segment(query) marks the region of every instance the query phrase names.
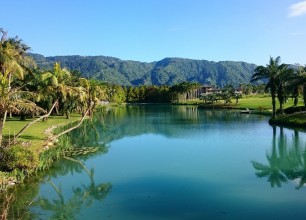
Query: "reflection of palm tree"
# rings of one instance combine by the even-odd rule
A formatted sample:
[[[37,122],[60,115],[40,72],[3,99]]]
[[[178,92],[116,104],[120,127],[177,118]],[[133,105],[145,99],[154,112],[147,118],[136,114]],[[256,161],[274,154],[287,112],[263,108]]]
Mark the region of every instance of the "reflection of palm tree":
[[[287,182],[286,176],[283,174],[279,168],[278,163],[278,162],[273,160],[276,158],[270,157],[267,154],[267,158],[270,164],[270,166],[266,165],[253,161],[252,162],[253,165],[256,170],[258,170],[255,175],[261,178],[262,177],[268,177],[268,182],[270,182],[272,188],[273,187],[274,187],[276,184],[279,188],[283,182]]]
[[[82,200],[80,200],[80,196],[76,192],[71,199],[66,202],[65,201],[60,187],[56,187],[55,184],[50,181],[50,183],[52,187],[56,193],[58,197],[58,199],[54,199],[52,202],[45,198],[39,198],[37,202],[37,205],[41,207],[44,210],[51,211],[53,214],[51,218],[49,219],[73,219],[76,217],[74,217],[77,213],[77,211],[79,211],[82,204]]]
[[[301,144],[299,140],[298,132],[295,131],[294,134],[292,144],[290,148],[288,147],[290,146],[282,128],[280,128],[280,133],[277,145],[279,146],[276,148],[276,131],[273,127],[273,138],[271,155],[267,154],[267,158],[269,165],[265,165],[254,161],[252,161],[253,167],[257,170],[256,175],[259,177],[268,177],[268,182],[270,182],[272,187],[276,185],[280,187],[283,182],[298,180],[299,182],[297,189],[303,187],[306,182],[306,151],[300,148]]]
[[[88,206],[91,206],[95,200],[102,201],[110,191],[112,186],[111,185],[110,183],[105,183],[96,185],[94,181],[90,181],[92,182],[87,186],[83,186],[82,188],[79,187],[73,190],[74,193],[79,193],[81,192],[83,200],[84,201],[86,201],[86,205]],[[83,189],[84,191],[81,190]]]
[[[52,181],[48,181],[56,193],[58,199],[53,199],[51,202],[49,199],[42,197],[37,200],[36,205],[40,207],[44,210],[51,211],[52,213],[51,219],[75,219],[75,215],[79,213],[83,204],[90,206],[93,204],[94,200],[102,201],[105,197],[111,190],[111,183],[105,183],[96,185],[94,181],[94,169],[88,170],[85,166],[81,161],[75,159],[69,158],[69,161],[71,161],[75,164],[82,167],[88,175],[90,179],[90,184],[87,186],[83,185],[82,187],[78,187],[73,189],[73,196],[69,200],[65,200],[61,188],[56,186]]]
[[[271,155],[266,155],[269,165],[265,165],[254,161],[252,161],[253,167],[257,170],[256,175],[257,176],[261,178],[262,177],[268,177],[268,182],[270,182],[272,188],[273,188],[276,184],[279,188],[283,182],[287,182],[286,176],[282,173],[281,169],[283,164],[281,158],[279,158],[276,147],[276,142],[275,137],[273,134],[272,151]]]
[[[296,177],[298,177],[295,179],[299,179],[299,184],[297,188],[298,189],[299,189],[305,185],[306,183],[306,152],[304,151],[302,155],[302,160],[299,161],[301,162],[298,170],[296,173]]]

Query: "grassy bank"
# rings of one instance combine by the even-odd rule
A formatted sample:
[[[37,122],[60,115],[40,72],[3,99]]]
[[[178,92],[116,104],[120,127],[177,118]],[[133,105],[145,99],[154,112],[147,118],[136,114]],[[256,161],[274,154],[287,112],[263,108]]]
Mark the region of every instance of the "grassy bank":
[[[273,119],[270,119],[269,123],[275,125],[277,125],[289,127],[293,127],[297,128],[297,127],[301,128],[306,129],[306,112],[299,112],[297,113],[296,113],[288,115],[278,115],[278,117]]]
[[[36,150],[42,146],[47,137],[47,133],[46,135],[45,130],[53,126],[61,125],[69,123],[78,120],[82,117],[78,114],[72,114],[70,118],[66,120],[65,116],[51,116],[45,121],[40,121],[35,124],[27,129],[21,136],[20,139],[21,142],[29,142],[29,149],[34,150]],[[20,131],[23,127],[31,121],[34,119],[29,118],[25,121],[21,121],[20,118],[15,117],[13,118],[8,118],[5,125],[4,132],[4,137],[7,139],[12,139],[16,133]]]
[[[249,96],[244,96],[238,100],[238,102],[236,105],[236,100],[232,98],[231,103],[229,103],[225,104],[223,100],[220,100],[212,104],[213,103],[205,103],[201,100],[197,100],[185,101],[180,102],[177,104],[184,104],[199,105],[214,108],[212,107],[221,108],[244,109],[249,108],[247,109],[260,110],[272,110],[272,104],[271,97],[268,95],[247,95]],[[292,99],[288,99],[286,103],[284,104],[284,108],[290,107],[294,104]]]
[[[0,149],[1,151],[2,159],[0,175],[0,189],[4,190],[9,186],[21,181],[27,176],[29,176],[38,171],[46,169],[51,165],[53,161],[59,158],[66,149],[60,144],[48,147],[47,151],[45,147],[48,136],[46,130],[50,128],[69,124],[79,120],[82,116],[75,114],[69,119],[67,119],[63,116],[51,116],[45,121],[40,121],[27,129],[20,138],[19,142],[14,146],[4,149]],[[33,119],[28,119],[25,121],[20,121],[19,118],[9,118],[5,124],[4,135],[5,139],[11,140],[17,132]]]
[[[271,110],[272,108],[272,106],[271,97],[266,95],[252,95],[254,96],[249,95],[251,96],[246,96],[238,100],[238,104],[232,104],[233,106],[238,108],[241,109],[245,109],[245,108],[257,110]],[[232,100],[232,103],[235,103],[236,101],[237,100]],[[286,104],[290,105],[291,104],[289,100],[289,103]]]
[[[244,98],[239,99],[237,104],[234,98],[230,104],[226,104],[225,105],[223,101],[219,101],[213,104],[209,103],[204,103],[200,100],[188,101],[180,104],[193,104],[198,105],[204,108],[227,109],[250,109],[254,110],[254,113],[263,114],[270,116],[272,116],[272,103],[270,95],[251,95],[247,96],[242,97]],[[270,124],[280,125],[289,127],[304,128],[306,127],[306,116],[305,112],[303,113],[299,113],[284,115],[278,115],[278,117],[270,120]],[[288,99],[284,105],[284,109],[294,106],[293,99]],[[303,105],[301,98],[301,102],[299,106]],[[276,108],[279,108],[278,102],[277,104]]]

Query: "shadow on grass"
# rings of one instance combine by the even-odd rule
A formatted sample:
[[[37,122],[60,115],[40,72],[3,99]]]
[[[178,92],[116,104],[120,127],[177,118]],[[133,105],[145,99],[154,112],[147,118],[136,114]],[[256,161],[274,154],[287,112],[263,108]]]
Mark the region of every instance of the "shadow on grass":
[[[21,135],[20,137],[21,139],[32,140],[45,140],[43,138],[35,136],[29,135]]]
[[[43,138],[35,136],[29,135],[22,135],[21,134],[20,139],[31,140],[44,140]],[[7,140],[13,140],[14,136],[12,135],[8,136],[10,135],[4,135],[3,138]]]

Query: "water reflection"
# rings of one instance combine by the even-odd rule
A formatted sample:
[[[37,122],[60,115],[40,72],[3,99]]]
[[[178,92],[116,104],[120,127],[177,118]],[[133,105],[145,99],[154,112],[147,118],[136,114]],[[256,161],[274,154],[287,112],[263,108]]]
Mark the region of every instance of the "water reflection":
[[[91,157],[97,156],[106,153],[109,148],[104,144],[99,142],[97,133],[92,132],[96,129],[93,122],[87,122],[83,127],[74,133],[66,136],[61,140],[62,144],[68,144],[72,145],[76,148],[86,152],[86,148],[90,149],[95,148],[94,153],[87,154],[83,154],[73,157],[66,156],[63,160],[54,163],[54,166],[46,173],[40,173],[36,176],[31,178],[28,182],[11,189],[6,194],[0,197],[0,201],[2,205],[1,209],[3,209],[2,213],[7,212],[8,219],[35,219],[39,218],[48,219],[76,219],[83,207],[89,207],[93,205],[95,201],[102,201],[112,189],[112,184],[108,182],[96,184],[94,168],[89,169],[84,165],[84,161]],[[66,181],[61,181],[60,183],[56,183],[58,179],[66,177]],[[48,216],[42,216],[38,213],[43,213]],[[77,179],[77,175],[81,175],[81,179]],[[89,141],[87,134],[92,138]]]
[[[110,107],[103,109],[94,115],[100,119],[94,122],[97,131],[104,134],[100,137],[100,142],[107,143],[128,136],[135,136],[145,134],[156,134],[168,137],[183,137],[196,132],[193,129],[206,131],[210,129],[217,129],[219,128],[215,125],[221,122],[230,125],[244,124],[245,122],[252,123],[256,123],[261,120],[267,120],[267,117],[258,115],[253,117],[248,117],[248,115],[240,114],[240,111],[226,110],[208,110],[200,109],[196,106],[182,106],[160,105],[129,105],[121,107]]]
[[[239,114],[239,111],[214,111],[199,109],[195,106],[166,106],[132,105],[124,107],[108,107],[100,110],[92,120],[86,122],[78,129],[63,138],[63,144],[74,145],[79,155],[72,158],[68,157],[58,163],[46,174],[15,190],[14,212],[10,212],[10,219],[22,218],[27,219],[99,219],[103,218],[122,219],[259,219],[288,219],[292,216],[305,218],[305,192],[294,190],[292,186],[277,190],[267,187],[266,181],[258,180],[254,174],[254,168],[259,177],[267,178],[272,187],[276,187],[292,181],[300,188],[304,183],[305,134],[275,127],[273,135],[267,122],[268,118],[264,116]],[[93,154],[81,155],[89,149],[97,149]],[[107,155],[101,155],[109,151],[109,146],[113,147]],[[253,168],[249,162],[254,159]],[[267,156],[261,153],[268,150]]]
[[[267,163],[266,164],[254,161],[251,162],[256,171],[256,176],[260,178],[267,178],[267,181],[270,183],[271,187],[281,187],[285,183],[292,182],[297,184],[296,189],[300,189],[302,187],[306,184],[306,147],[302,139],[299,138],[299,131],[292,131],[291,137],[285,132],[283,127],[277,127],[273,126],[272,146],[270,152],[266,154]],[[279,132],[277,136],[277,128],[279,128]]]
[[[90,182],[88,185],[84,185],[71,188],[72,196],[65,198],[65,196],[63,195],[67,195],[67,191],[64,193],[62,191],[61,185],[57,185],[51,180],[45,181],[48,182],[56,194],[56,198],[50,199],[49,195],[45,197],[41,196],[37,199],[34,205],[35,207],[52,213],[49,219],[76,219],[76,218],[84,205],[88,207],[92,206],[95,200],[102,201],[111,190],[111,184],[109,183],[96,184],[94,180],[94,169],[88,170],[80,160],[69,158],[65,158],[70,161],[70,164],[74,164],[78,167],[82,167],[83,169],[88,175]],[[78,169],[75,170],[78,171]]]

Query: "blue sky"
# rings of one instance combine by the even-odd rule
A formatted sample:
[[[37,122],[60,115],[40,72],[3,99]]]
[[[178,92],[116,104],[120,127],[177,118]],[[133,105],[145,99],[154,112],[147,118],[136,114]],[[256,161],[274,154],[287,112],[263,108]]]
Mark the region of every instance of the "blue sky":
[[[149,62],[160,60],[166,57],[177,57],[215,61],[222,61],[226,60],[251,62],[260,65],[265,65],[268,61],[270,56],[274,57],[281,56],[281,62],[306,64],[306,1],[295,0],[141,0],[19,0],[0,0],[1,9],[0,16],[0,26],[8,31],[9,36],[19,36],[32,48],[32,52],[42,54],[46,56],[63,55],[101,55],[117,57],[121,59]]]

